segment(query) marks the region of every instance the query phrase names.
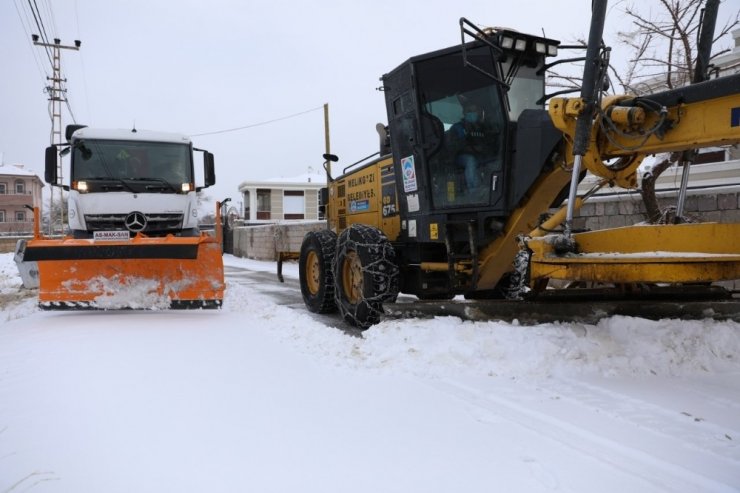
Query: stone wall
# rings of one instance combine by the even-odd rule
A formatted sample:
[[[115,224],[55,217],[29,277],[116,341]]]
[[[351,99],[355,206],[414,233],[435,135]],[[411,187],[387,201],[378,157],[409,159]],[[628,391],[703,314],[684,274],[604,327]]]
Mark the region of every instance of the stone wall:
[[[15,236],[9,237],[0,237],[0,253],[14,253],[15,251],[16,245],[19,239],[24,239],[29,240],[33,237],[29,236],[25,236],[21,237]]]
[[[646,211],[640,194],[636,192],[626,192],[622,194],[611,196],[595,196],[582,207],[574,220],[574,229],[597,230],[624,226],[646,221]],[[688,194],[685,203],[685,215],[701,222],[740,223],[740,191],[725,191],[714,194],[704,192],[700,194]],[[659,193],[658,197],[661,207],[676,206],[676,196],[672,193]]]
[[[303,221],[303,222],[271,224],[239,227],[233,230],[234,240],[233,250],[235,256],[261,260],[277,260],[277,254],[281,251],[299,252],[305,233],[326,228],[326,221]]]

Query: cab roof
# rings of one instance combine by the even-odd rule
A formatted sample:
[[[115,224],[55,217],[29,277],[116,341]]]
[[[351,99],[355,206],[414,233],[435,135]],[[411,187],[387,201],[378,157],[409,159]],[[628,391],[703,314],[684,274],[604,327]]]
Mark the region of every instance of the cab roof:
[[[84,127],[75,131],[72,135],[72,140],[81,139],[116,140],[175,143],[189,144],[191,141],[187,135],[146,130],[105,129],[99,128]]]

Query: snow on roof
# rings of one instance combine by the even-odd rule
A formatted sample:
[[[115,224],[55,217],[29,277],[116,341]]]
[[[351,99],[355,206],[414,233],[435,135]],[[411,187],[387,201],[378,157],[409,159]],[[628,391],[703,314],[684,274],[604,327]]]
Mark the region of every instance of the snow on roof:
[[[0,175],[28,176],[32,176],[38,177],[38,173],[32,170],[28,169],[22,164],[2,164],[0,167]]]
[[[319,187],[326,186],[327,181],[326,174],[321,170],[288,177],[278,177],[262,180],[255,180],[245,181],[240,184],[239,188],[242,189],[248,188],[256,186],[262,187],[277,186],[302,186]]]
[[[264,181],[271,182],[299,183],[326,183],[326,177],[325,173],[307,173],[291,177],[282,177],[269,179]]]

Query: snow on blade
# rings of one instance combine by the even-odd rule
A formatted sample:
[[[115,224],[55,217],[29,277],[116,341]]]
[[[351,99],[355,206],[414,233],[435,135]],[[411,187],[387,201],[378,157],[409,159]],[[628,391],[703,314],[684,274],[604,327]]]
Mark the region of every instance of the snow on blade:
[[[64,283],[63,287],[71,291],[100,293],[90,305],[100,309],[143,309],[156,310],[169,308],[171,302],[170,297],[159,293],[160,281],[144,278],[117,275],[109,278],[99,276],[84,282],[73,280]]]

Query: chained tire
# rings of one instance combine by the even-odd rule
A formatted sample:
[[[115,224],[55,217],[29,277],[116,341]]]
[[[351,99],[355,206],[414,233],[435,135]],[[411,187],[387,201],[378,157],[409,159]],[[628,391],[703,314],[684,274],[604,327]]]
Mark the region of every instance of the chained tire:
[[[311,231],[305,236],[301,246],[299,261],[299,277],[302,296],[305,304],[309,311],[316,313],[331,313],[337,310],[335,299],[335,284],[332,265],[336,248],[337,236],[332,230]]]
[[[395,260],[395,252],[386,236],[378,229],[367,225],[355,224],[344,230],[338,237],[333,273],[336,281],[335,292],[336,304],[345,321],[359,329],[364,330],[379,322],[384,302],[393,302],[399,293],[399,270]]]

